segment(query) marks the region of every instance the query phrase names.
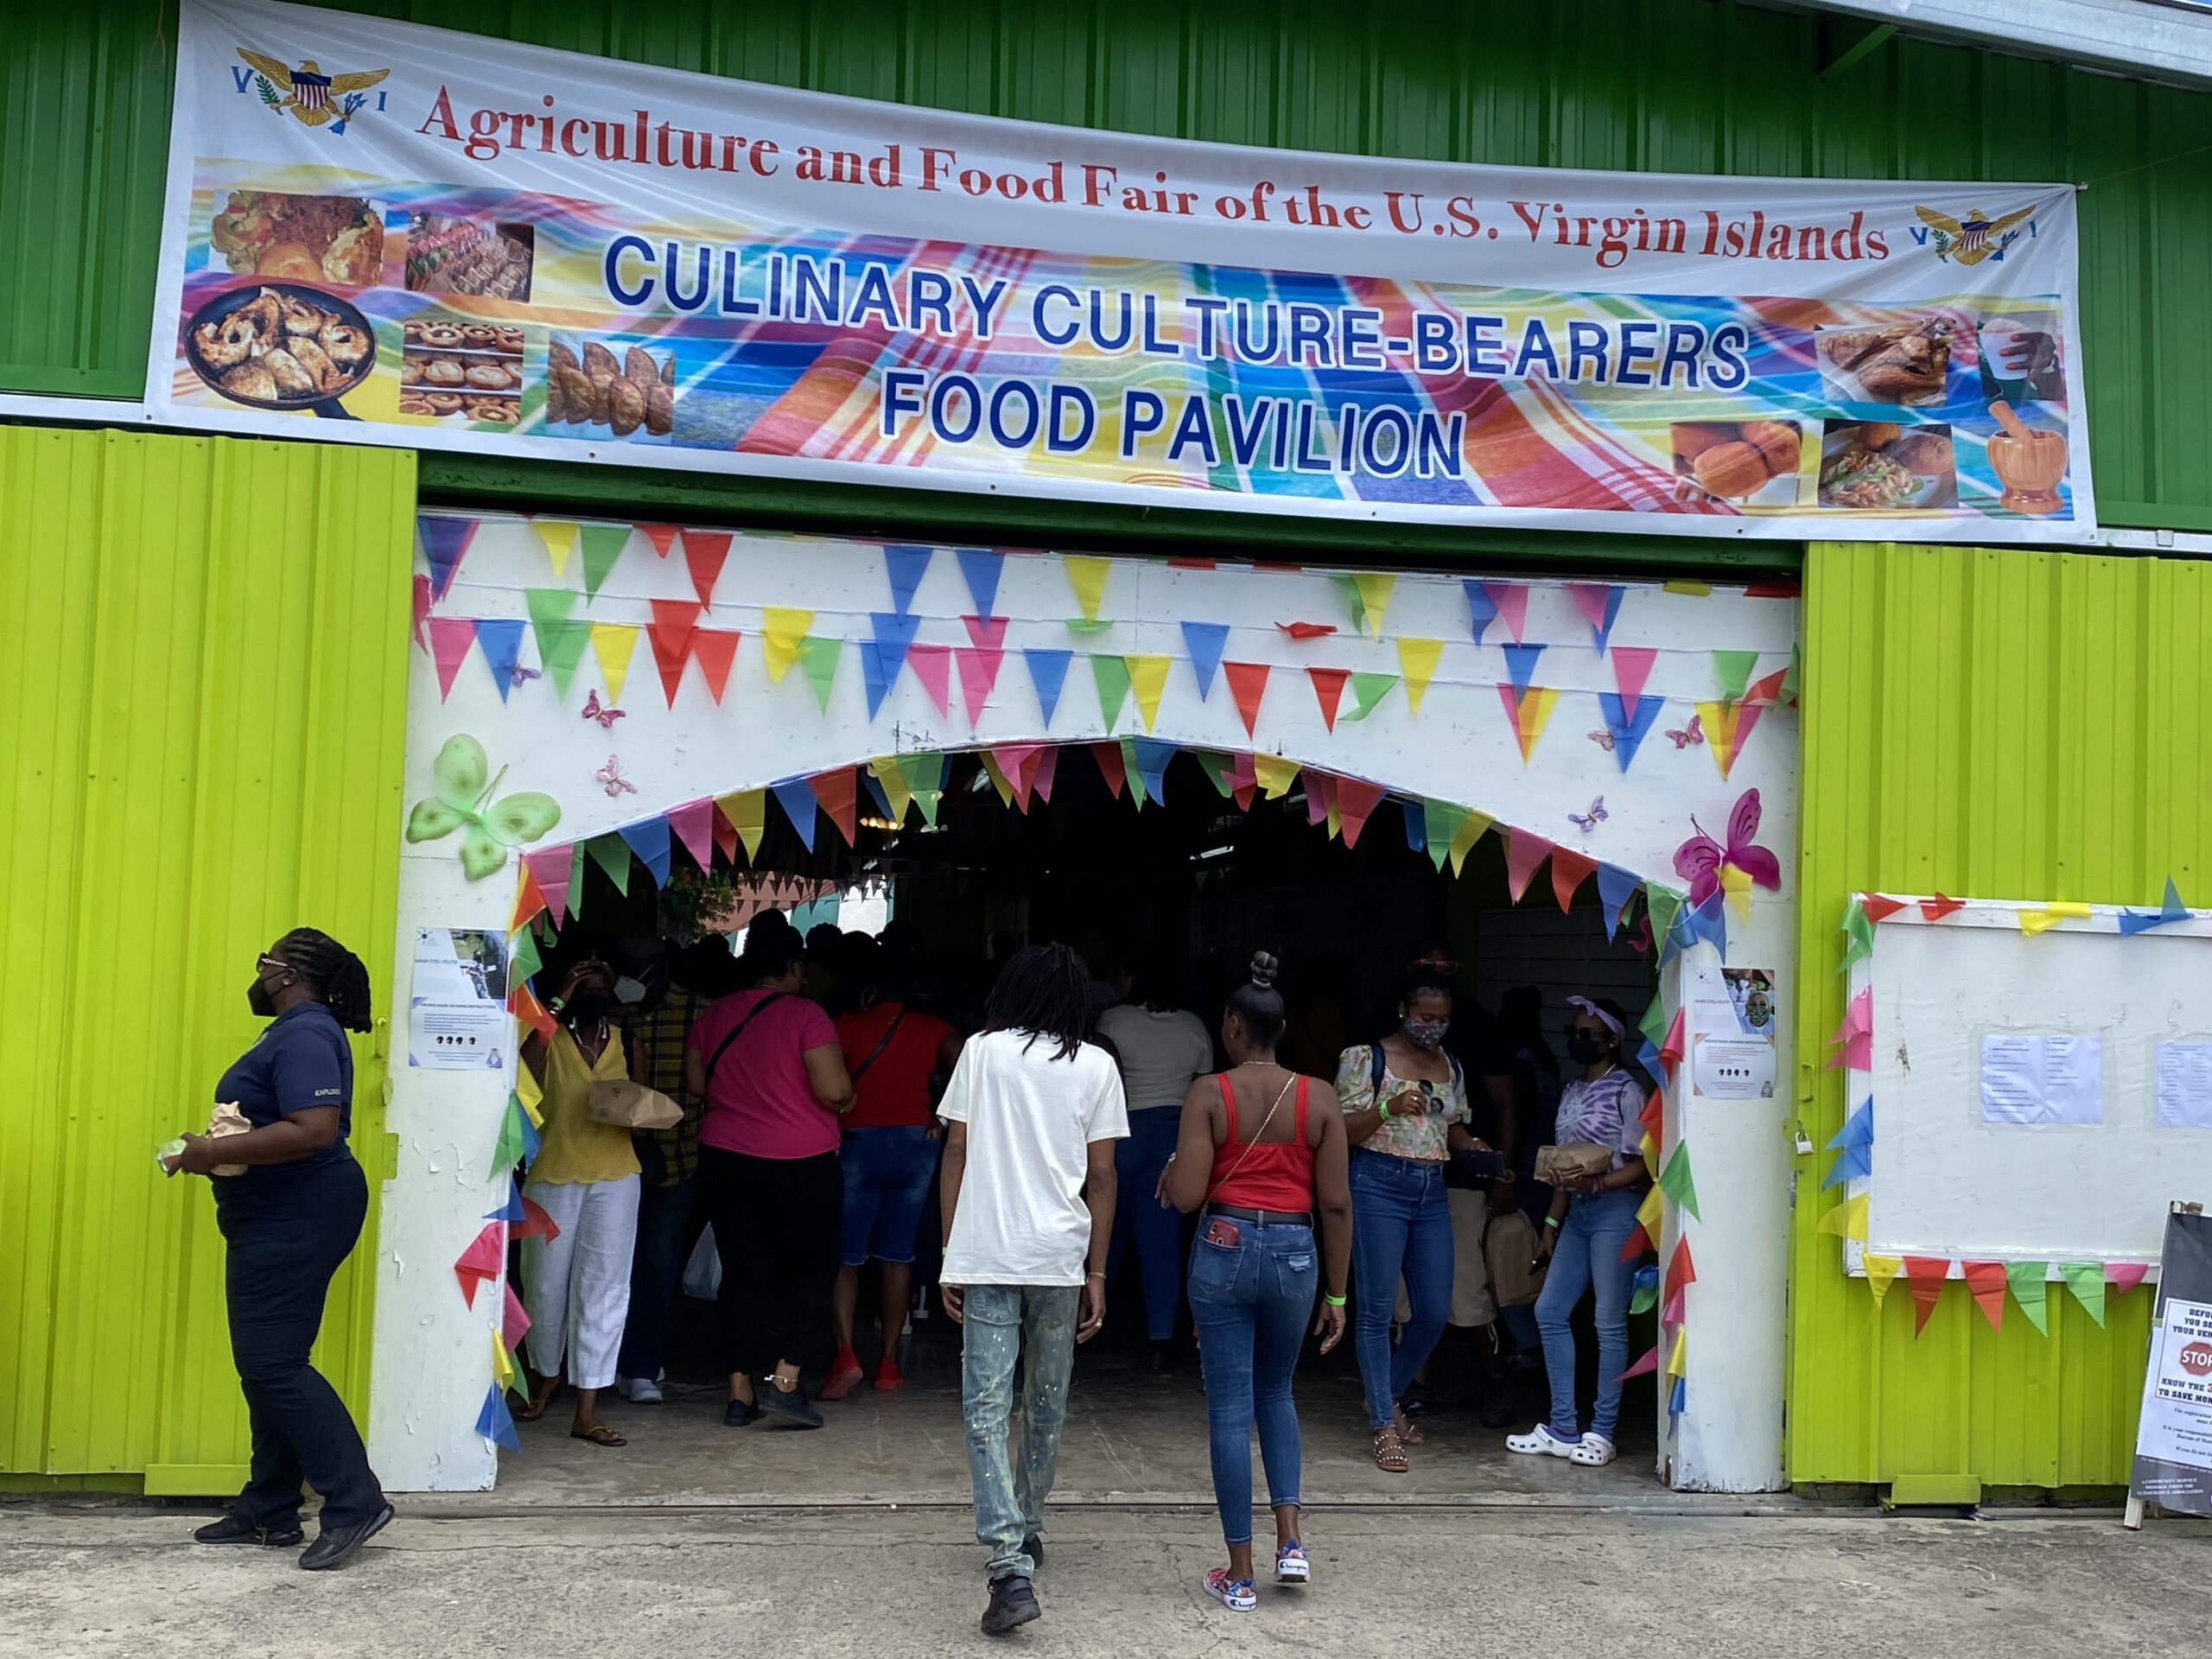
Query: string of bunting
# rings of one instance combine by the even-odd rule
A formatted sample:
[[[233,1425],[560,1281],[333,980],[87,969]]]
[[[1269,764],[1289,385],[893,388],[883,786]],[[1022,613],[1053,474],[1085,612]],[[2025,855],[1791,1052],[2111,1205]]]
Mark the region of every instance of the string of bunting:
[[[1662,1163],[1666,1089],[1676,1085],[1685,1047],[1685,1015],[1678,1006],[1669,1021],[1664,999],[1654,996],[1639,1024],[1639,1060],[1658,1084],[1646,1099],[1640,1118],[1642,1156],[1658,1174],[1637,1211],[1636,1224],[1621,1249],[1620,1260],[1633,1262],[1647,1252],[1657,1253],[1664,1231],[1666,1205],[1670,1203],[1694,1219],[1700,1219],[1689,1148],[1678,1122],[1674,1149]],[[1671,1427],[1687,1408],[1687,1292],[1697,1277],[1688,1230],[1677,1221],[1674,1247],[1662,1274],[1656,1262],[1640,1265],[1634,1274],[1630,1311],[1637,1313],[1659,1306],[1659,1342],[1622,1371],[1622,1379],[1660,1371],[1663,1352],[1666,1401]]]

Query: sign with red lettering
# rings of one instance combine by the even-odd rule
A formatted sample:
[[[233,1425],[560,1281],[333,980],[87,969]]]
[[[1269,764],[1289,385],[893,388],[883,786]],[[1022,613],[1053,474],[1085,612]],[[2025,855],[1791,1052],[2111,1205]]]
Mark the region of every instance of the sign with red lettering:
[[[756,86],[263,0],[184,0],[149,404],[182,426],[567,460],[1154,505],[1395,519],[1748,536],[2079,542],[2094,531],[2075,304],[2075,218],[2072,187],[1702,177],[1503,168],[1248,149],[1012,122]]]

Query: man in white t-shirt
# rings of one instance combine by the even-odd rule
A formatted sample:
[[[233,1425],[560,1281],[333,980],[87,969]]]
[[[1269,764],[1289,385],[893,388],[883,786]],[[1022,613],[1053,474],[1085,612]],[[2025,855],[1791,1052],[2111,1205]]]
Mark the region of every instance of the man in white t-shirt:
[[[963,1407],[979,1541],[991,1546],[989,1601],[981,1624],[984,1634],[1001,1635],[1039,1616],[1031,1578],[1040,1560],[1042,1512],[1053,1481],[1076,1343],[1095,1335],[1105,1318],[1105,1257],[1116,1204],[1115,1146],[1128,1131],[1120,1072],[1104,1051],[1086,1041],[1094,1024],[1088,971],[1081,957],[1063,944],[1027,947],[1010,960],[988,1000],[985,1031],[965,1045],[938,1110],[949,1125],[940,1181],[945,1247],[941,1278],[946,1312],[963,1326]],[[1010,1459],[1008,1441],[1016,1368],[1026,1350],[1022,1446]]]

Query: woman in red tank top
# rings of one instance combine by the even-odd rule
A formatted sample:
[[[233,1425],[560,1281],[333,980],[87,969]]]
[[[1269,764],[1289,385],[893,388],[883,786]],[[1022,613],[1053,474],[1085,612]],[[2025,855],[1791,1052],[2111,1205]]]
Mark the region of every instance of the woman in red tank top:
[[[1187,1280],[1206,1382],[1212,1476],[1230,1561],[1206,1573],[1207,1592],[1235,1611],[1256,1606],[1252,1562],[1250,1433],[1256,1423],[1277,1529],[1276,1582],[1303,1586],[1312,1574],[1299,1535],[1300,1441],[1291,1378],[1310,1322],[1325,1354],[1343,1337],[1352,1222],[1343,1111],[1329,1084],[1288,1071],[1274,1057],[1285,1025],[1283,1000],[1273,988],[1277,962],[1264,951],[1253,957],[1250,982],[1229,997],[1221,1030],[1230,1070],[1195,1080],[1182,1107],[1179,1147],[1161,1180],[1161,1198],[1185,1213],[1204,1210]],[[1319,1320],[1312,1319],[1317,1290],[1322,1301]]]

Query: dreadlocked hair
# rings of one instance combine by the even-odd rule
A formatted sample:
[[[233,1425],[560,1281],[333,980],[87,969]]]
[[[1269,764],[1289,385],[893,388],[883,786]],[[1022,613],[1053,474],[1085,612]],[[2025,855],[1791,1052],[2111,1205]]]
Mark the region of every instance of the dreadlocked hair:
[[[372,1001],[369,977],[361,960],[333,938],[317,930],[304,927],[293,930],[278,941],[270,954],[296,969],[345,1029],[365,1033],[372,1029]]]
[[[986,1004],[987,1029],[1028,1033],[1032,1042],[1039,1037],[1055,1038],[1059,1045],[1054,1058],[1071,1059],[1092,1032],[1094,1024],[1090,974],[1082,957],[1065,944],[1053,944],[1024,947],[1009,960],[991,991]]]

